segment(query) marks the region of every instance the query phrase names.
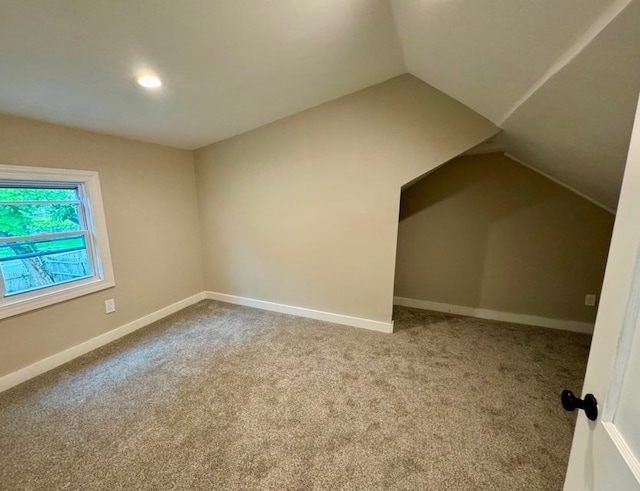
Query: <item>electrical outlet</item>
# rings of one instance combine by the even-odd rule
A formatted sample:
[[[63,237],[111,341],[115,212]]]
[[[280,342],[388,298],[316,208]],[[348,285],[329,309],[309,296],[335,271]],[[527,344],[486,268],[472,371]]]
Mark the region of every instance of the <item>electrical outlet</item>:
[[[585,306],[595,306],[596,302],[596,294],[587,294],[585,297]]]
[[[115,304],[115,300],[113,299],[109,299],[105,301],[105,312],[108,314],[114,312],[116,309]]]

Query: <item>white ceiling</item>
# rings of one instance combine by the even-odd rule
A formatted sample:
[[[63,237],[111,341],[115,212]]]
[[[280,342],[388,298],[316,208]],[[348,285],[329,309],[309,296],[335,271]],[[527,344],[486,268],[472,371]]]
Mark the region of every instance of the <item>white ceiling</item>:
[[[551,78],[516,110],[502,125],[504,143],[509,152],[523,161],[575,189],[611,210],[616,210],[640,86],[640,2],[634,2],[606,27],[574,58]]]
[[[379,82],[408,71],[472,108],[505,129],[498,142],[512,155],[610,208],[615,208],[640,81],[640,46],[634,28],[640,24],[639,0],[362,0],[0,0],[0,111],[108,133],[191,149],[232,136]],[[159,92],[144,92],[133,83],[134,73],[144,68],[159,72],[166,84]]]
[[[640,43],[638,39],[640,20],[640,2],[636,0],[467,0],[391,0],[406,65],[409,72],[450,95],[490,119],[504,130],[497,140],[478,148],[479,153],[501,148],[517,159],[557,180],[610,210],[616,208],[634,114],[640,88]]]
[[[193,149],[246,131],[406,72],[387,0],[0,0],[0,111],[184,148]],[[144,67],[155,71],[164,79],[165,87],[156,93],[144,92],[133,83],[135,73]]]
[[[391,0],[407,68],[411,73],[462,102],[497,124],[501,123],[550,67],[593,25],[612,10],[619,10],[619,0],[580,0],[578,9],[576,0]]]

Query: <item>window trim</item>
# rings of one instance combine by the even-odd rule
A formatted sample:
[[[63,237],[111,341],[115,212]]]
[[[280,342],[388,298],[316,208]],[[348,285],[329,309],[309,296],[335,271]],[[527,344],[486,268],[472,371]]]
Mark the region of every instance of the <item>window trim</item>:
[[[36,186],[55,182],[77,184],[82,204],[80,208],[85,215],[87,227],[94,239],[87,242],[87,250],[96,272],[93,277],[61,284],[12,296],[0,298],[0,320],[113,287],[115,284],[98,172],[81,170],[33,167],[0,164],[0,180],[12,179],[32,182]],[[4,285],[0,286],[4,295]]]

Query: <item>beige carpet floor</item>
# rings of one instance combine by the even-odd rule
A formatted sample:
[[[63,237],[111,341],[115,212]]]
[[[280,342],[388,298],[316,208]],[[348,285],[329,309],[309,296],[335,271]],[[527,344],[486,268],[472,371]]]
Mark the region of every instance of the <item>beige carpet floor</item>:
[[[63,490],[356,489],[497,490],[561,490],[576,414],[563,412],[558,395],[564,387],[580,392],[590,340],[589,336],[396,307],[396,333],[389,335],[210,301],[202,302],[0,395],[0,487],[4,490]]]

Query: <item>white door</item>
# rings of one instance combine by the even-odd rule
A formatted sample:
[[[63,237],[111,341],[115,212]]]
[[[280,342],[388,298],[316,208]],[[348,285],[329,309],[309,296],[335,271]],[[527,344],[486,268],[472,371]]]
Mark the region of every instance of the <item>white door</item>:
[[[565,491],[629,491],[640,490],[640,108],[638,108],[634,125],[603,287],[583,390],[583,400],[587,394],[593,394],[598,402],[598,415],[596,421],[590,421],[582,410],[578,417],[565,484]]]

